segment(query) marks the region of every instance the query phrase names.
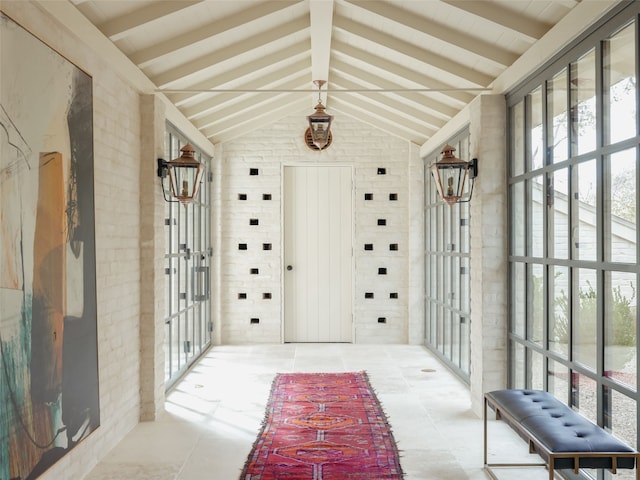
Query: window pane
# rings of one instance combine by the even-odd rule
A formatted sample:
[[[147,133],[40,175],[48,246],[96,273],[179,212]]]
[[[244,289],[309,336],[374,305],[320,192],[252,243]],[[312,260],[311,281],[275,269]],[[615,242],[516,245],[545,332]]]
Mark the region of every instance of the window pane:
[[[511,130],[512,134],[511,139],[511,175],[514,176],[521,175],[524,171],[525,159],[524,112],[524,102],[521,101],[511,108]]]
[[[568,169],[562,169],[554,173],[552,178],[553,192],[552,206],[548,209],[549,217],[549,224],[550,235],[549,244],[552,251],[548,252],[550,257],[565,259],[569,257],[569,200]]]
[[[544,131],[543,129],[542,90],[540,86],[529,95],[529,123],[530,145],[530,171],[540,169],[544,163],[544,150],[543,137]]]
[[[593,422],[597,424],[597,396],[596,394],[597,384],[594,380],[587,376],[574,371],[572,374],[572,407],[578,411]]]
[[[606,291],[605,304],[605,371],[606,375],[635,388],[637,383],[636,372],[636,312],[637,308],[636,295],[636,273],[612,272],[605,273],[605,287]]]
[[[511,241],[512,255],[523,256],[525,255],[525,196],[525,182],[518,182],[511,185],[511,204],[511,223],[510,227],[511,233]]]
[[[596,271],[588,269],[577,269],[574,274],[575,278],[574,280],[573,297],[571,300],[573,309],[573,354],[574,360],[594,370],[596,369],[597,349],[597,295],[596,291],[597,283]]]
[[[530,210],[529,215],[530,220],[529,229],[529,252],[531,256],[538,257],[543,257],[544,238],[543,203],[544,198],[543,193],[543,176],[539,175],[527,181],[529,197],[531,200],[528,205]]]
[[[572,154],[577,155],[592,151],[596,148],[596,103],[595,90],[596,84],[595,71],[595,49],[591,51],[571,65],[571,130]]]
[[[636,405],[634,400],[619,392],[611,388],[604,386],[604,393],[605,427],[608,427],[614,435],[625,441],[630,446],[635,447],[637,440],[637,418]],[[633,475],[625,478],[635,478]]]
[[[512,290],[512,300],[511,304],[512,314],[511,316],[512,322],[511,326],[512,332],[524,338],[525,336],[525,326],[526,308],[527,304],[526,299],[526,278],[525,274],[526,270],[526,263],[512,263],[512,276],[511,280]]]
[[[548,391],[561,401],[566,404],[568,397],[568,393],[569,383],[568,385],[569,372],[568,368],[560,363],[553,360],[548,360]]]
[[[553,303],[549,308],[554,314],[550,316],[549,333],[549,349],[567,358],[568,352],[569,330],[569,299],[568,295],[569,287],[569,271],[568,267],[556,266],[551,266],[549,280],[551,283],[551,291],[554,296],[550,299]]]
[[[544,387],[543,377],[544,377],[543,363],[543,359],[542,355],[537,352],[530,349],[526,349],[529,355],[529,361],[528,361],[530,370],[529,372],[529,378],[530,384],[529,388],[534,389],[542,390]]]
[[[531,277],[530,275],[529,289],[531,297],[531,317],[528,326],[528,339],[534,342],[541,344],[543,331],[543,310],[544,292],[543,265],[534,264],[530,266]]]
[[[605,214],[605,250],[607,259],[614,262],[636,263],[636,220],[637,200],[636,181],[637,177],[636,164],[636,149],[629,149],[607,157],[607,168],[610,179],[606,194],[608,201],[604,200],[607,207]]]
[[[549,118],[548,123],[548,139],[549,149],[552,154],[552,161],[555,163],[568,159],[568,153],[567,89],[567,74],[565,69],[560,74],[556,75],[548,84],[547,95],[547,105]]]
[[[574,175],[572,185],[574,202],[572,207],[573,219],[573,236],[572,240],[573,252],[573,258],[583,260],[596,260],[597,256],[597,233],[596,196],[597,188],[596,163],[594,159],[580,164],[573,169]]]
[[[526,388],[525,365],[525,349],[523,345],[516,342],[511,342],[511,357],[512,361],[511,370],[511,381],[509,387],[517,389],[520,388]]]
[[[631,24],[603,43],[604,65],[603,77],[605,85],[605,136],[611,144],[631,137],[636,135],[637,116],[636,111],[636,60],[634,36],[634,25]]]

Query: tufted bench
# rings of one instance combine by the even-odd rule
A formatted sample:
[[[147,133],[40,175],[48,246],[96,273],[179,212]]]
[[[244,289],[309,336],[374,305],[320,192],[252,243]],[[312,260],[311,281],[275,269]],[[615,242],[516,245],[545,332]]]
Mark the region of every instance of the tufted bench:
[[[546,465],[549,471],[549,480],[553,480],[555,469],[571,469],[577,474],[580,468],[598,468],[609,469],[614,475],[618,468],[633,469],[640,458],[640,453],[572,409],[547,392],[535,390],[525,390],[513,389],[488,392],[484,396],[484,463],[485,469],[493,479],[498,480],[493,472],[492,467],[517,467]],[[499,463],[488,464],[487,459],[488,442],[487,429],[487,406],[496,412],[496,419],[501,419],[508,423],[517,433],[529,443],[529,452],[539,454],[546,463]],[[640,469],[636,469],[636,479],[640,480]]]

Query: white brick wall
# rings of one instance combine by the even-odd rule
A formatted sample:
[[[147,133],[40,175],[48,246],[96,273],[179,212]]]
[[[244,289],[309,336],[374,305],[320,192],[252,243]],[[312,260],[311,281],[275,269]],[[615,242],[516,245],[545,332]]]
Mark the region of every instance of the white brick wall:
[[[303,135],[307,126],[305,115],[288,117],[271,128],[257,131],[246,137],[225,143],[218,148],[214,170],[219,191],[214,191],[214,202],[219,202],[216,251],[220,282],[220,308],[214,312],[217,339],[222,343],[278,343],[282,341],[282,233],[281,176],[282,166],[312,164],[354,166],[354,263],[353,308],[356,343],[406,343],[414,333],[409,331],[410,316],[419,317],[414,323],[418,331],[422,322],[422,301],[409,298],[417,293],[410,288],[410,258],[416,258],[409,249],[416,248],[422,255],[421,242],[415,237],[422,235],[422,220],[409,220],[410,204],[417,201],[421,210],[422,195],[414,192],[421,189],[422,175],[418,149],[409,143],[343,115],[336,114],[332,125],[333,143],[325,152],[312,151],[304,144]],[[409,164],[418,165],[420,180],[409,178]],[[249,218],[258,218],[259,226],[249,226]],[[262,243],[272,243],[272,250],[262,251]],[[378,275],[378,267],[387,268],[387,275]],[[271,292],[271,300],[263,300],[263,292]],[[377,219],[386,219],[387,226],[378,226]],[[259,324],[250,324],[250,318],[260,318]],[[257,168],[259,175],[250,175],[250,168]],[[271,194],[271,201],[262,200],[263,194]],[[238,250],[239,243],[247,244],[247,250]],[[259,268],[259,275],[250,274],[251,268]],[[386,168],[386,174],[378,175],[378,168]],[[365,193],[373,194],[373,200],[365,200]],[[397,200],[389,201],[389,194],[397,194]],[[365,250],[364,244],[373,244],[373,250]],[[374,298],[365,298],[365,292],[373,292]],[[398,251],[389,249],[389,244],[397,244]],[[238,299],[238,293],[246,293],[246,299]],[[397,293],[398,299],[390,299],[390,293]],[[241,194],[246,194],[246,200],[238,199]],[[386,323],[377,322],[382,317],[386,318]]]

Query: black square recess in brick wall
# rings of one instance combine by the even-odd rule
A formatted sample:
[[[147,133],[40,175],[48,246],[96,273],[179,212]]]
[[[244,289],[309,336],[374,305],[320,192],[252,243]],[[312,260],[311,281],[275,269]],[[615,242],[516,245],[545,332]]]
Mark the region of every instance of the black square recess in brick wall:
[[[243,193],[239,193],[241,194],[238,194],[238,200],[244,201],[247,200],[247,194]]]
[[[272,195],[270,194],[263,194],[263,200],[267,201],[272,200]]]
[[[259,269],[257,268],[251,268],[250,270],[250,274],[255,275],[259,274]]]
[[[249,174],[252,176],[256,176],[259,175],[259,169],[257,168],[250,168]]]
[[[373,193],[365,193],[364,196],[364,200],[369,201],[369,200],[373,200]]]
[[[259,318],[251,318],[250,321],[251,324],[259,324],[260,320]]]
[[[392,299],[398,299],[398,293],[396,292],[392,292],[389,294],[389,298]]]
[[[397,251],[398,249],[398,244],[396,243],[391,243],[393,244],[389,244],[389,250],[392,251]]]
[[[373,244],[369,243],[368,244],[364,244],[364,250],[367,251],[372,251],[374,249]]]
[[[249,220],[249,225],[256,226],[254,225],[259,225],[259,219],[255,218],[253,218]]]
[[[270,299],[272,298],[272,294],[270,292],[266,292],[264,293],[263,294],[263,299]]]
[[[389,200],[392,201],[397,201],[398,199],[398,194],[396,193],[390,193],[389,196]]]
[[[386,224],[386,219],[378,219],[377,221],[377,225],[381,226],[385,226]]]
[[[372,292],[365,292],[365,297],[366,299],[370,299],[374,298],[374,293]]]
[[[270,243],[263,243],[263,250],[272,250],[272,244]]]
[[[378,320],[378,323],[386,324],[387,322],[387,321],[386,317],[378,317],[377,322]]]
[[[245,243],[239,243],[238,245],[238,249],[241,250],[246,250],[248,249],[248,245]]]
[[[386,168],[380,167],[378,167],[377,172],[378,175],[385,175],[386,173]]]
[[[247,299],[247,294],[243,292],[239,293],[238,294],[238,299]]]
[[[378,268],[378,274],[381,275],[386,275],[387,273],[387,268],[383,267],[379,267],[381,268]]]

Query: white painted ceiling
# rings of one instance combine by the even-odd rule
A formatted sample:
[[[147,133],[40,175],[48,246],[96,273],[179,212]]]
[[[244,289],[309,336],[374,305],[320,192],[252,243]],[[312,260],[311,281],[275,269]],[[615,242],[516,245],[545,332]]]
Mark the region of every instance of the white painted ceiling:
[[[354,117],[421,146],[479,93],[489,90],[495,79],[576,6],[580,0],[269,0],[71,0],[77,9],[123,52],[214,145],[237,137],[291,114],[310,115],[320,96],[314,80],[326,80],[321,98],[329,114]]]

